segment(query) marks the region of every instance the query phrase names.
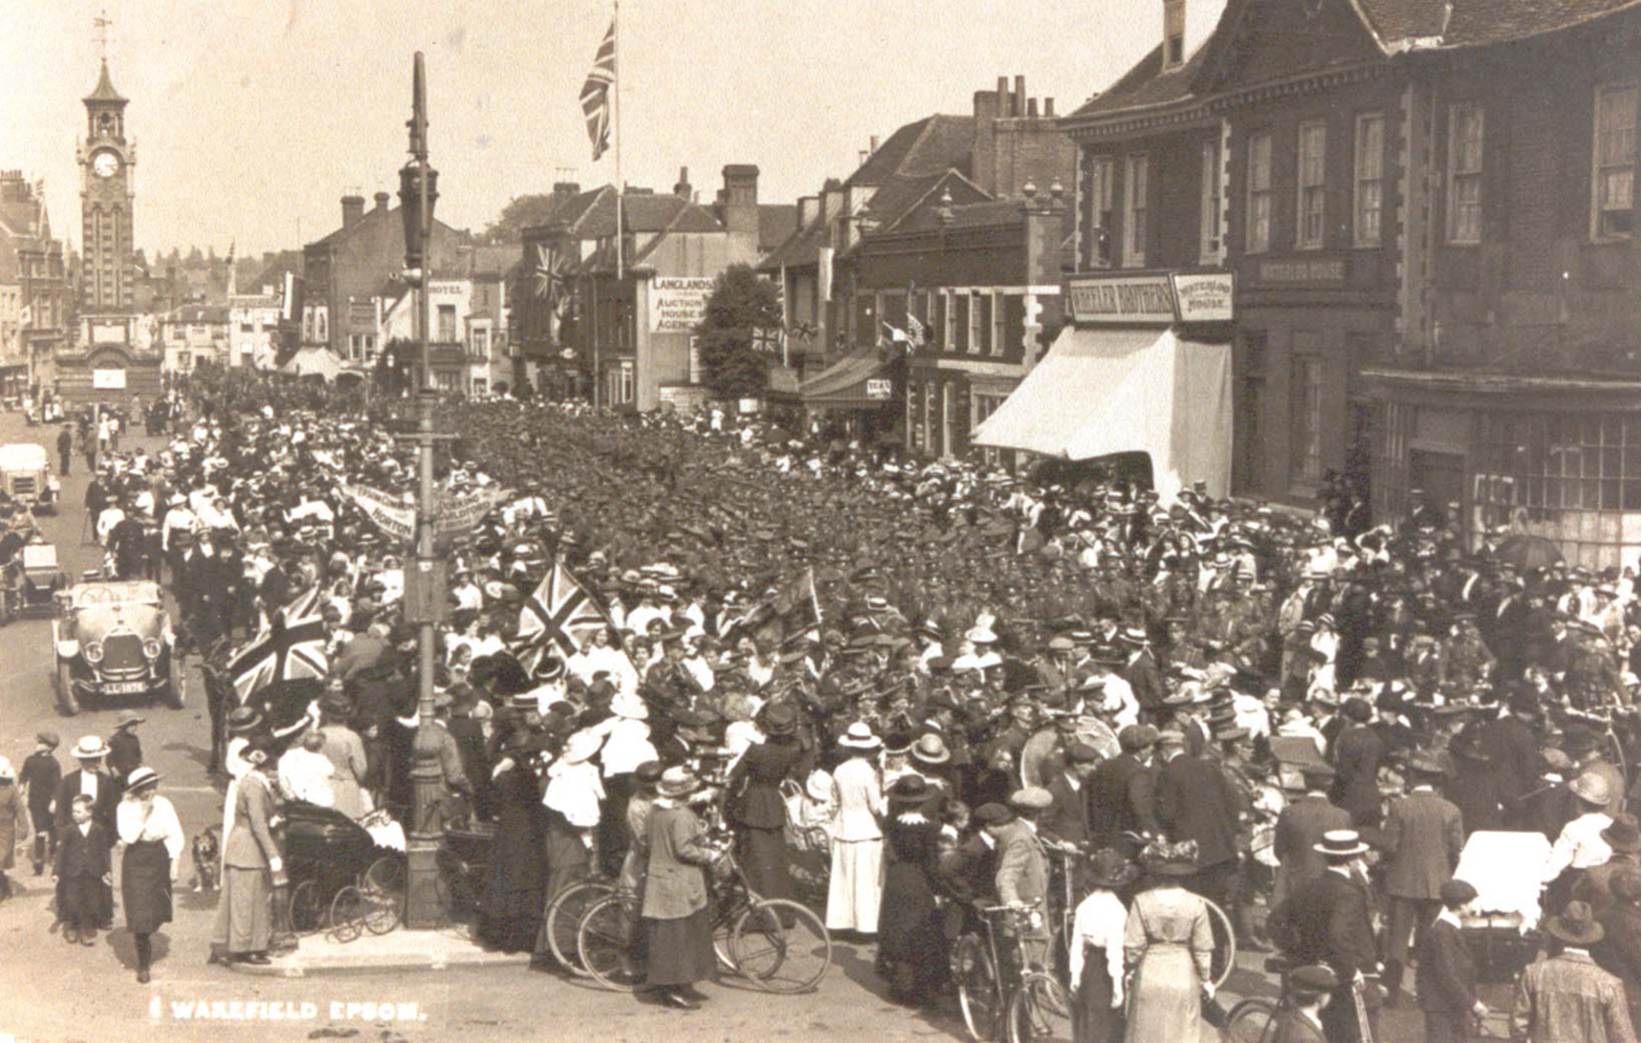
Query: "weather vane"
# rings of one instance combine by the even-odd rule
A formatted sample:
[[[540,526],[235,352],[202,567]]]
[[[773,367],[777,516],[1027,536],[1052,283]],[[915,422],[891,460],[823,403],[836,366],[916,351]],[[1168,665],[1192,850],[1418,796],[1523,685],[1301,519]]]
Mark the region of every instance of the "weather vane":
[[[106,8],[103,8],[99,14],[93,21],[96,28],[102,61],[106,62],[108,45],[109,28],[113,25],[112,20],[107,17]]]

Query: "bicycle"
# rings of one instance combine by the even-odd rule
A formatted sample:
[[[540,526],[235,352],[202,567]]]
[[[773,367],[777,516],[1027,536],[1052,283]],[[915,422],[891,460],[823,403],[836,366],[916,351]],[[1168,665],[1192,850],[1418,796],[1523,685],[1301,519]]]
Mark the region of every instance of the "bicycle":
[[[1289,1000],[1288,974],[1300,964],[1284,956],[1279,955],[1266,958],[1264,965],[1266,972],[1279,975],[1279,998],[1255,997],[1246,998],[1234,1006],[1228,1015],[1223,1032],[1226,1043],[1272,1043],[1286,1014],[1294,1009]],[[1378,988],[1379,975],[1364,975],[1365,982],[1372,987]]]
[[[976,904],[984,934],[971,930],[960,937],[952,958],[960,1010],[969,1036],[976,1043],[1014,1038],[999,1031],[1009,1024],[1016,996],[1029,977],[1048,977],[1064,997],[1064,986],[1034,961],[1027,949],[1027,936],[1031,929],[1036,904],[1026,909],[1014,906]],[[1011,951],[999,946],[999,920],[1003,921],[1004,933],[1014,945]],[[1005,966],[1018,980],[1011,982],[1004,978]],[[1070,1001],[1063,1005],[1069,1016]],[[1006,965],[1005,956],[1012,961]]]
[[[615,884],[600,878],[589,878],[571,885],[554,898],[547,908],[542,928],[550,951],[559,964],[573,976],[587,976],[589,973],[579,956],[578,939],[581,921],[592,907],[617,891]]]
[[[713,948],[718,965],[727,972],[741,976],[768,993],[793,994],[813,990],[831,966],[831,937],[820,918],[805,905],[785,899],[762,899],[753,892],[741,866],[730,851],[724,850],[715,865],[710,897],[713,911]],[[613,991],[635,991],[643,981],[642,954],[636,952],[640,894],[613,890],[590,904],[578,923],[576,944],[582,968],[600,985]]]

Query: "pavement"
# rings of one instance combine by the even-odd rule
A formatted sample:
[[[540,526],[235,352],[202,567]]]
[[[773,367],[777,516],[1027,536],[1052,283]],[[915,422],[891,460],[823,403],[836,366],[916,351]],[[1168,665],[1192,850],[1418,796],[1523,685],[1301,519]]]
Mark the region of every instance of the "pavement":
[[[133,941],[123,928],[102,936],[94,948],[67,945],[51,928],[49,877],[33,877],[25,859],[10,875],[22,894],[0,905],[0,1043],[139,1039],[144,1032],[166,1041],[356,1039],[363,1043],[428,1043],[457,1040],[733,1041],[756,1039],[789,1043],[966,1039],[954,1003],[933,1014],[910,1010],[891,1002],[873,970],[872,946],[835,943],[832,969],[813,994],[773,997],[732,978],[703,986],[709,1000],[695,1013],[668,1010],[530,966],[517,958],[481,953],[456,931],[399,932],[342,943],[313,937],[265,973],[243,974],[206,962],[216,896],[191,890],[192,868],[183,867],[173,922],[155,936],[154,980],[146,987],[135,982]],[[0,631],[0,751],[18,765],[33,750],[33,735],[44,727],[60,732],[64,751],[82,734],[108,735],[121,704],[93,705],[71,720],[57,715],[48,679],[53,666],[49,619],[18,621]],[[221,819],[222,787],[205,773],[210,730],[196,664],[190,664],[189,703],[179,711],[151,705],[139,733],[147,762],[165,776],[161,789],[172,801],[189,836]],[[80,545],[87,474],[81,457],[63,483],[63,510],[41,522],[71,576],[99,564],[99,548]],[[1273,993],[1259,954],[1242,955],[1221,996],[1226,1008],[1245,995]],[[1382,1021],[1382,1039],[1413,1043],[1421,1039],[1418,1013],[1407,1003]],[[34,441],[53,446],[53,429],[25,427],[19,414],[0,414],[0,442]],[[140,438],[125,443],[158,450],[160,440]],[[1206,1029],[1202,1043],[1218,1037]]]

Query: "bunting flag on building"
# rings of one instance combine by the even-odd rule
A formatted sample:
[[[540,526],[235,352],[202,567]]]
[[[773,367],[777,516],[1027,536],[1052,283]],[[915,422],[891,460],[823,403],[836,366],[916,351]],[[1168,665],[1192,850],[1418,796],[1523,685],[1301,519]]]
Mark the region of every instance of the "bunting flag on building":
[[[582,88],[581,102],[592,147],[592,159],[598,161],[610,146],[611,130],[611,93],[616,77],[616,25],[614,18],[597,51],[595,60]]]
[[[765,354],[779,354],[783,346],[784,331],[778,328],[754,328],[751,332],[751,346],[754,351]]]
[[[566,658],[579,651],[581,644],[599,630],[613,626],[610,618],[592,596],[562,564],[557,562],[521,608],[513,649],[522,666],[533,673],[544,654],[550,653]]]
[[[791,327],[787,332],[788,337],[799,341],[806,345],[811,344],[818,332],[817,326],[806,322],[799,322]]]
[[[225,669],[242,704],[258,690],[277,681],[288,681],[306,678],[321,679],[326,677],[329,663],[326,648],[327,637],[321,612],[324,601],[321,590],[315,586],[273,614],[257,637],[233,656]]]

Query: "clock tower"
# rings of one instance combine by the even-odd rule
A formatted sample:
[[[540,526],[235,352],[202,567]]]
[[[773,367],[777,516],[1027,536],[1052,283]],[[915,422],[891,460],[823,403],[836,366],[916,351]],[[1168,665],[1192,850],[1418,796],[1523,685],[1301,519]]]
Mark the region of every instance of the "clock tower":
[[[83,99],[87,112],[86,140],[77,148],[77,159],[82,169],[82,250],[81,311],[88,314],[130,313],[133,307],[133,170],[136,160],[135,141],[127,138],[124,120],[127,101],[113,87],[105,57],[98,82],[92,93]]]

